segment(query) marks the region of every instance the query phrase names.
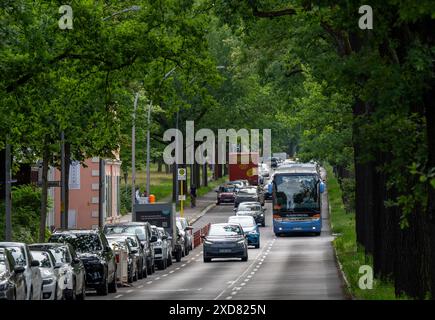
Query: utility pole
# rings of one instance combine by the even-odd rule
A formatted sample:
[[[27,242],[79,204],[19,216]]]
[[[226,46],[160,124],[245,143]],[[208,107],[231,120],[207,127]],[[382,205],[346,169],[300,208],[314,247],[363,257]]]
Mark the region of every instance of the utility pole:
[[[150,121],[151,111],[152,101],[150,101],[150,103],[148,107],[148,116],[147,135],[147,158],[146,160],[147,162],[146,167],[147,165],[146,174],[147,174],[146,185],[147,196],[149,197],[150,195]]]
[[[65,206],[66,194],[66,180],[65,169],[66,171],[65,164],[65,139],[64,132],[62,129],[61,136],[61,201],[60,205],[61,217],[61,228],[64,230],[68,229],[68,210]]]
[[[135,124],[136,118],[136,114],[137,106],[139,95],[138,91],[135,96],[134,105],[133,119],[132,132],[132,152],[131,150],[132,156],[132,177],[131,198],[131,208],[132,214],[134,209],[135,201],[135,186],[136,178],[135,157],[135,147],[136,143],[135,140],[136,122]]]
[[[99,162],[99,217],[98,222],[99,220],[99,228],[103,228],[104,224],[104,211],[103,213],[104,207],[104,202],[105,194],[104,189],[105,169],[105,162],[103,158],[104,157],[100,157]]]
[[[11,211],[11,147],[7,138],[6,142],[5,159],[5,218],[6,222],[5,227],[5,241],[12,241],[12,234]]]

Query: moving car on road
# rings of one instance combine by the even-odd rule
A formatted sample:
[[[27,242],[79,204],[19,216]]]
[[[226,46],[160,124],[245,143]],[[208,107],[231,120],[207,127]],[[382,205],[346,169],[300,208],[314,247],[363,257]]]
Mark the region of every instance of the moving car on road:
[[[30,250],[45,250],[50,252],[53,256],[55,260],[55,265],[59,267],[60,280],[59,284],[62,290],[62,298],[69,300],[81,300],[85,299],[86,293],[86,273],[84,265],[77,255],[71,244],[67,243],[38,243],[29,245]]]
[[[242,188],[244,189],[240,189],[235,198],[234,207],[236,208],[238,207],[240,203],[247,202],[260,202],[261,204],[261,200],[256,188]]]
[[[104,226],[104,233],[107,235],[115,233],[135,233],[138,237],[141,243],[144,252],[146,257],[146,268],[147,270],[143,272],[144,277],[151,274],[155,272],[154,251],[153,244],[157,239],[152,237],[151,223],[147,222],[129,222],[125,223],[113,224],[108,224]]]
[[[217,192],[217,199],[216,204],[218,205],[222,203],[234,203],[236,190],[236,186],[231,184],[220,185],[217,189],[214,190]]]
[[[104,234],[97,230],[67,230],[65,231],[57,231],[50,237],[49,242],[70,243],[73,247],[82,261],[86,271],[86,288],[96,289],[98,295],[106,295],[117,291],[116,274],[116,264],[114,254]]]
[[[238,208],[233,210],[236,212],[236,215],[247,215],[252,216],[257,224],[261,224],[262,227],[265,227],[265,210],[261,205],[259,202],[245,202],[240,204]]]
[[[26,286],[25,279],[23,274],[25,270],[25,267],[16,265],[14,258],[8,250],[4,248],[0,248],[0,300],[6,299],[7,300],[26,300]]]
[[[242,261],[248,261],[248,245],[246,237],[240,224],[228,223],[219,223],[217,224],[211,224],[208,236],[204,236],[203,249],[203,258],[204,262],[210,262],[214,258],[241,258]]]
[[[0,242],[0,248],[4,248],[8,250],[14,258],[16,267],[17,266],[25,267],[24,274],[26,285],[26,300],[42,300],[42,289],[43,285],[42,281],[41,272],[39,268],[39,262],[33,259],[33,257],[27,244],[23,243],[15,242]]]
[[[237,216],[230,216],[228,219],[228,223],[239,224],[240,224],[243,230],[247,237],[248,245],[252,245],[256,248],[260,248],[260,232],[256,223],[253,217],[251,216],[245,216],[239,215]]]

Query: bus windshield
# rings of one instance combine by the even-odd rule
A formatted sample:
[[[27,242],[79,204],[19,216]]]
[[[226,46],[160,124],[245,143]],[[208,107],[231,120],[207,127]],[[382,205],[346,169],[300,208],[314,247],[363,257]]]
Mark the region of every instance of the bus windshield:
[[[319,205],[319,195],[317,189],[318,180],[315,175],[283,175],[277,174],[274,178],[275,195],[274,200],[274,209],[279,211],[288,212],[297,211],[299,212],[307,210],[320,210]]]

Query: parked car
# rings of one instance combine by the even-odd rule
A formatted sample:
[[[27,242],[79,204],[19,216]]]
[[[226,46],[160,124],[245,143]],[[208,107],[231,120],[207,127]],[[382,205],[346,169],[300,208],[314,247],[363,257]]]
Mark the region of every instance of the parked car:
[[[234,203],[235,196],[236,190],[236,186],[231,184],[224,184],[215,189],[215,192],[217,192],[217,202],[216,200],[217,205],[221,204],[222,203]]]
[[[144,269],[144,278],[151,274],[155,272],[154,252],[153,245],[157,239],[152,237],[152,232],[150,223],[146,222],[126,222],[128,223],[110,224],[104,226],[104,233],[107,235],[115,233],[135,233],[139,238],[146,257],[146,273]]]
[[[48,250],[54,257],[56,266],[59,266],[60,281],[59,284],[62,290],[62,297],[67,300],[84,300],[86,296],[86,271],[83,263],[79,258],[72,245],[68,243],[38,243],[29,245],[30,250]]]
[[[70,243],[83,263],[86,271],[86,287],[96,290],[98,295],[106,295],[117,291],[116,276],[116,264],[114,254],[104,234],[97,230],[67,230],[65,231],[57,231],[50,237],[49,242]]]
[[[137,279],[141,279],[147,276],[146,261],[146,257],[139,238],[136,233],[120,233],[118,234],[112,234],[107,236],[108,239],[113,237],[124,238],[128,243],[129,249],[135,257],[137,273]]]
[[[240,215],[236,216],[230,216],[228,219],[228,223],[239,224],[240,224],[243,230],[247,237],[248,245],[252,245],[256,248],[260,248],[260,232],[257,224],[252,216],[245,216]]]
[[[247,240],[242,228],[239,224],[225,223],[219,223],[217,224],[211,224],[208,235],[203,237],[204,240],[203,245],[203,258],[204,262],[210,262],[214,258],[229,258],[240,257],[242,261],[248,261],[248,245]]]
[[[25,280],[26,284],[26,300],[42,300],[42,289],[43,285],[42,281],[41,272],[39,268],[39,262],[36,260],[34,260],[32,255],[27,244],[23,243],[15,242],[0,242],[0,248],[8,249],[12,255],[14,259],[17,266],[21,266],[25,268],[24,273]]]
[[[39,261],[40,265],[41,274],[43,283],[43,292],[42,292],[44,300],[62,300],[62,289],[59,284],[60,276],[59,271],[60,265],[56,265],[55,259],[53,255],[48,251],[34,249],[30,248],[32,255],[35,260]]]
[[[113,250],[118,246],[122,247],[126,250],[127,254],[127,262],[128,284],[138,280],[138,260],[133,249],[125,237],[120,237],[117,235],[113,235],[111,236],[107,236],[107,239]]]
[[[190,226],[188,221],[186,218],[182,217],[177,217],[177,222],[179,221],[181,228],[185,233],[185,251],[187,256],[192,249],[193,249],[193,235],[192,233],[193,227]]]
[[[179,227],[179,223],[176,223],[176,229],[175,231],[177,236],[176,239],[172,239],[172,253],[171,251],[172,256],[176,259],[176,262],[180,262],[182,257],[184,256],[185,244],[185,237],[182,231]]]
[[[26,285],[24,273],[25,269],[23,266],[16,265],[15,261],[12,255],[8,250],[4,248],[0,248],[0,300],[26,300]]]
[[[234,207],[237,208],[240,203],[247,202],[261,202],[260,196],[257,191],[257,190],[256,186],[255,188],[246,188],[240,189],[235,198]]]
[[[152,226],[153,235],[157,236],[157,240],[154,244],[154,248],[155,258],[156,264],[159,269],[163,270],[167,268],[169,259],[171,259],[170,248],[168,245],[166,231],[165,233],[164,228],[159,228],[156,226]]]

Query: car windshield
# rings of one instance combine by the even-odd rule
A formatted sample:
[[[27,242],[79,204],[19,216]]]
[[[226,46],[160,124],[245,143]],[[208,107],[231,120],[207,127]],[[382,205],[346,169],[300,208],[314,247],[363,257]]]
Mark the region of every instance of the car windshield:
[[[16,265],[25,267],[27,263],[24,251],[25,250],[21,247],[8,247],[7,249],[9,250],[13,257],[15,261]]]
[[[54,247],[56,248],[51,248],[50,251],[53,255],[55,259],[56,263],[69,263],[71,262],[71,258],[68,251],[67,247]]]
[[[209,236],[234,236],[241,235],[243,232],[241,228],[237,225],[231,224],[227,224],[229,225],[211,225],[209,232]]]
[[[34,259],[35,260],[39,261],[40,265],[40,267],[45,268],[51,268],[52,266],[48,253],[43,251],[32,251],[32,256]]]
[[[261,206],[257,205],[248,205],[247,208],[252,211],[261,211]]]
[[[276,190],[276,199],[274,199],[274,207],[278,208],[282,211],[288,210],[307,209],[318,209],[319,207],[317,188],[317,180],[314,175],[276,175],[274,179],[274,183]]]
[[[243,227],[241,228],[250,227],[256,226],[255,225],[254,219],[250,216],[233,216],[235,217],[230,217],[228,222],[231,223],[238,223]]]
[[[73,235],[60,235],[57,237],[57,241],[65,241],[71,244],[77,252],[84,253],[100,251],[102,250],[102,245],[100,240],[97,234],[75,234]]]
[[[235,190],[235,186],[222,186],[224,187],[220,187],[219,191],[222,192],[234,192]]]
[[[145,241],[146,239],[144,228],[143,226],[114,226],[106,229],[106,234],[128,233],[132,233],[137,235],[140,241]]]

